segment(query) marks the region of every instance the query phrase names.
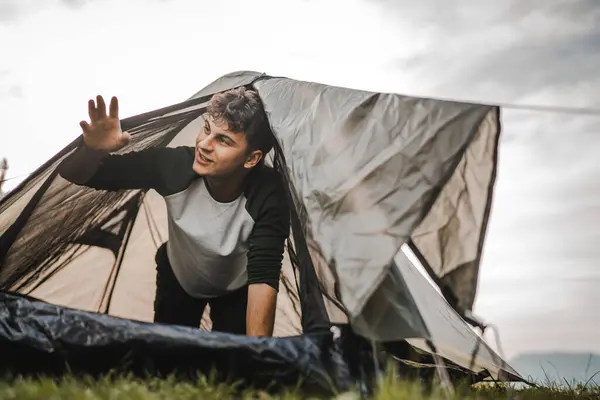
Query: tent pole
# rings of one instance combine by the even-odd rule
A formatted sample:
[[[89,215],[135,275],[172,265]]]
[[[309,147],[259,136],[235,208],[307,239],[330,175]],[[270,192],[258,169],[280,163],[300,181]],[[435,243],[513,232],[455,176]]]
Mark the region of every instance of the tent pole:
[[[378,352],[378,346],[375,340],[371,340],[372,354],[373,360],[373,364],[375,371],[375,376],[378,383],[382,381],[383,379],[382,373],[382,369],[379,361]]]
[[[444,391],[448,398],[453,398],[455,393],[454,386],[451,380],[447,371],[447,367],[443,359],[439,355],[435,346],[431,340],[427,340],[426,342],[431,351],[433,359],[435,363],[436,367],[436,371],[439,378],[441,387]]]

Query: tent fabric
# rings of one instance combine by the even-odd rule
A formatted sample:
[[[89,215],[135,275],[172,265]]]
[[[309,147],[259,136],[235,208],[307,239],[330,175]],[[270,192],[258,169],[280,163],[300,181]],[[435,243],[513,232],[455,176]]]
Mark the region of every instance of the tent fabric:
[[[470,369],[477,373],[489,372],[494,380],[512,380],[520,374],[509,365],[479,336],[472,329],[431,285],[408,258],[406,254],[409,250],[403,248],[394,259],[394,270],[405,283],[413,298],[428,329],[430,339],[435,345],[439,354],[443,357],[466,369]],[[406,336],[408,342],[414,346],[424,351],[431,351],[424,342],[423,337]],[[389,325],[392,321],[386,321]]]
[[[427,339],[434,343],[438,354],[465,370],[469,370],[476,374],[488,375],[495,380],[517,380],[520,374],[504,361],[460,316],[433,286],[427,280],[407,255],[412,251],[405,244],[394,258],[387,276],[367,303],[364,310],[354,322],[353,329],[362,336],[378,342],[394,342],[404,339],[414,347],[426,353],[431,353],[432,349],[427,344]]]
[[[292,205],[292,228],[284,256],[275,327],[275,347],[286,339],[326,330],[331,324],[348,324],[376,340],[402,340],[410,337],[438,340],[425,311],[428,302],[418,301],[407,279],[387,279],[399,275],[393,260],[403,243],[410,242],[433,275],[468,309],[475,295],[480,257],[495,177],[497,143],[500,132],[498,107],[368,92],[274,77],[250,71],[240,71],[220,77],[184,102],[122,120],[122,128],[132,133],[132,143],[118,152],[161,146],[190,145],[202,125],[206,104],[213,93],[246,84],[259,92],[278,144],[268,160],[285,176]],[[134,190],[106,192],[73,185],[56,174],[56,167],[81,144],[78,138],[0,201],[0,291],[30,296],[64,309],[75,309],[145,323],[152,321],[155,271],[154,254],[159,245],[167,239],[166,208],[161,197],[153,191]],[[386,307],[396,310],[399,303],[403,308],[394,324],[366,324]],[[475,370],[491,368],[494,376],[503,368],[488,359],[476,358]],[[208,308],[199,328],[210,331],[211,325]],[[12,323],[13,313],[0,313],[0,325]],[[460,356],[447,351],[451,357],[463,357],[467,350],[450,340],[452,350],[460,346]],[[10,334],[3,333],[0,341],[12,340]],[[286,362],[296,362],[292,354]]]
[[[411,238],[420,256],[424,258],[442,284],[450,289],[456,298],[456,307],[463,310],[471,310],[475,299],[479,266],[491,204],[496,173],[498,144],[500,133],[498,109],[494,109],[486,115],[456,168],[427,215],[413,233]]]
[[[460,162],[471,141],[478,133],[487,116],[495,111],[493,107],[423,99],[389,94],[373,93],[275,78],[257,82],[256,87],[263,101],[273,129],[279,140],[286,159],[293,160],[289,172],[298,197],[306,210],[308,231],[319,245],[327,263],[335,266],[344,305],[352,316],[358,315],[368,299],[381,282],[394,255],[421,222],[452,172]],[[469,248],[469,239],[460,237],[464,247]],[[473,202],[480,202],[475,193]],[[275,112],[282,108],[289,112]]]

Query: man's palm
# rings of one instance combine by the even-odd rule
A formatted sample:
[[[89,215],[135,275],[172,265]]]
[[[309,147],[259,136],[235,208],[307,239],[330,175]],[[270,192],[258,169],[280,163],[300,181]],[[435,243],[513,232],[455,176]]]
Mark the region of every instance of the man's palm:
[[[130,136],[127,132],[122,133],[118,113],[118,101],[116,97],[112,97],[108,116],[107,114],[106,105],[102,96],[97,96],[97,106],[92,99],[88,101],[88,111],[90,119],[90,123],[81,120],[80,125],[83,130],[83,136],[86,146],[92,149],[111,152],[119,149],[128,144],[130,140]]]

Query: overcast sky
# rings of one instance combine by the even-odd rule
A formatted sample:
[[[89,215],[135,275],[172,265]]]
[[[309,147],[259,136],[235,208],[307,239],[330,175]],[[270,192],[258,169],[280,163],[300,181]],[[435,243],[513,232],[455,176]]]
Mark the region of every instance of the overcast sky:
[[[219,76],[242,69],[361,89],[495,103],[520,103],[600,108],[600,6],[595,0],[455,1],[343,0],[234,1],[152,0],[0,0],[0,156],[9,157],[9,178],[29,173],[79,135],[78,121],[87,117],[87,100],[97,94],[119,96],[123,118],[182,101]],[[600,352],[600,293],[600,206],[599,117],[508,110],[504,110],[499,176],[491,224],[486,243],[476,313],[499,326],[506,356],[528,351],[576,350]],[[7,182],[7,189],[13,188],[18,179]]]

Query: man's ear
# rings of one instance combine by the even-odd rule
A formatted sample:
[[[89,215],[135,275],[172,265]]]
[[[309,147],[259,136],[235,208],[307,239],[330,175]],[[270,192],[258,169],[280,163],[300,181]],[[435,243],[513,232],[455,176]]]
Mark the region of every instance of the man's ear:
[[[248,156],[245,163],[244,162],[244,167],[249,169],[252,168],[258,164],[261,160],[263,156],[263,152],[260,150],[253,150]]]

